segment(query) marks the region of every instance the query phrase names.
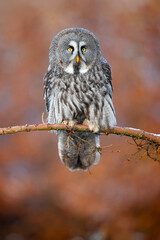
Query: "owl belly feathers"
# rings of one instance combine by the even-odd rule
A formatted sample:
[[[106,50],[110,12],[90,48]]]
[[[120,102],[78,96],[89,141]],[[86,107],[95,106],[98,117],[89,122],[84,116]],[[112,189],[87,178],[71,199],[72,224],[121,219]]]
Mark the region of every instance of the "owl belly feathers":
[[[53,92],[50,98],[50,105],[48,119],[48,123],[61,123],[66,120],[69,121],[75,120],[78,124],[82,124],[85,120],[85,123],[97,133],[100,128],[112,128],[115,124],[115,114],[112,102],[108,94],[108,84],[106,84],[105,79],[102,73],[98,72],[98,68],[96,67],[87,74],[75,75],[70,76],[65,74],[59,78],[58,77],[54,79],[53,88]],[[96,74],[94,73],[96,70]]]
[[[65,166],[71,170],[86,170],[93,164],[97,164],[100,158],[99,147],[100,147],[98,131],[103,128],[105,129],[113,127],[116,123],[115,113],[112,101],[112,93],[111,72],[110,67],[107,63],[101,56],[98,41],[89,31],[82,29],[68,29],[59,33],[52,42],[50,49],[50,61],[49,70],[45,76],[44,81],[44,96],[48,113],[48,122],[53,123],[72,122],[72,124],[86,124],[92,132],[77,132],[57,131],[58,141],[58,148],[60,159]]]

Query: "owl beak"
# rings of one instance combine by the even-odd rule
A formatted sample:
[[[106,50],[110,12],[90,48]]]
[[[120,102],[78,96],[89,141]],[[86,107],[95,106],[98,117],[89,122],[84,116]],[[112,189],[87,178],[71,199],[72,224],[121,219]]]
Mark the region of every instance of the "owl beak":
[[[80,59],[78,55],[77,54],[76,61],[78,64],[80,60]]]

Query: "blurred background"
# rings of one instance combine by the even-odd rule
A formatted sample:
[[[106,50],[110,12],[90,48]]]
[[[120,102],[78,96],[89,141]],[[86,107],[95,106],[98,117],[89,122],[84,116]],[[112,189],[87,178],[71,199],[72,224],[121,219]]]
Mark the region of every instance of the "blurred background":
[[[14,135],[0,136],[0,239],[9,240],[63,240],[160,240],[160,168],[159,163],[147,158],[145,154],[137,153],[137,149],[131,138],[112,135],[100,137],[103,149],[100,163],[90,169],[90,172],[71,172],[64,167],[59,159],[57,151],[57,136],[46,131],[42,132],[19,133]],[[52,38],[61,30],[70,27],[82,27],[90,30],[96,35],[100,42],[102,54],[108,61],[112,68],[113,83],[114,91],[113,99],[116,111],[118,125],[138,128],[158,134],[160,126],[160,0],[80,0],[44,0],[8,0],[0,2],[0,127],[40,123],[42,114],[45,110],[45,104],[43,98],[43,77],[48,67],[48,51]]]

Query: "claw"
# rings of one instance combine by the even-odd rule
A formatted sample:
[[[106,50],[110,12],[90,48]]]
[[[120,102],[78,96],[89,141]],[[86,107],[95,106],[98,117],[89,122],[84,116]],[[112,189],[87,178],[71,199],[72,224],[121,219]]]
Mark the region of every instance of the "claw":
[[[65,120],[61,123],[64,124],[66,126],[68,126],[68,122],[69,121]]]
[[[95,133],[99,131],[99,127],[97,123],[95,121],[86,119],[83,121],[83,124],[88,126],[91,131],[95,132]]]
[[[65,120],[61,123],[63,124],[67,127],[71,127],[72,130],[73,126],[78,122],[75,120],[69,120],[71,121],[67,120]]]
[[[69,121],[68,125],[72,128],[77,122],[76,120],[73,120]]]

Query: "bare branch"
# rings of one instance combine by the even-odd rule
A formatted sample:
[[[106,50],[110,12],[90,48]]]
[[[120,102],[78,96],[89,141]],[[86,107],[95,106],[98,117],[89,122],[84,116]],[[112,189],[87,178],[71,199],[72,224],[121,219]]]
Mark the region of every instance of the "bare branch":
[[[156,134],[143,131],[143,130],[132,128],[122,127],[116,126],[112,129],[107,129],[109,130],[101,129],[100,128],[100,132],[106,134],[106,135],[110,134],[114,134],[123,136],[127,136],[138,139],[146,140],[151,143],[157,144],[159,147],[160,143],[160,134]],[[41,124],[35,125],[37,124],[33,125],[15,126],[12,127],[2,128],[0,128],[0,135],[11,134],[21,132],[40,131],[60,130],[62,130],[71,131],[71,127],[67,126],[63,124]],[[87,125],[75,125],[72,129],[72,131],[84,131],[82,132],[90,131]]]

